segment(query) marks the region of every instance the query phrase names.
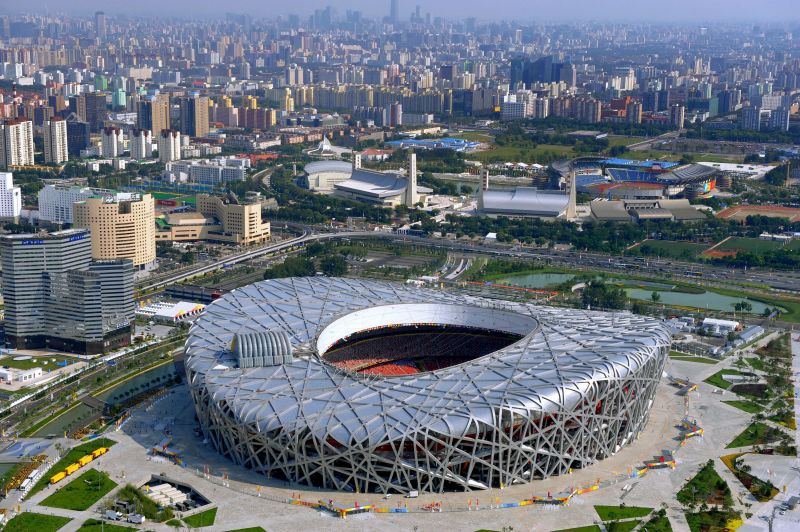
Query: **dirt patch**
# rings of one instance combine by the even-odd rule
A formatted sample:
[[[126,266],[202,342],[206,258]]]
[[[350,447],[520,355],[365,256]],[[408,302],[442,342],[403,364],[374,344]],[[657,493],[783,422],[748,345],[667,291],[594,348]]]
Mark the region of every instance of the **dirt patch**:
[[[721,258],[733,256],[737,254],[737,250],[729,250],[723,251],[716,249],[712,250],[703,251],[702,256],[706,257],[715,258]]]

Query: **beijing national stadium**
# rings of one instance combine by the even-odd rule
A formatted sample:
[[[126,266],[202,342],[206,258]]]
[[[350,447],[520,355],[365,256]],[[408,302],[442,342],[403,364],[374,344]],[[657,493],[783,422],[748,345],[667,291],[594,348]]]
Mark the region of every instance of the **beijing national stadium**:
[[[645,426],[669,350],[670,334],[660,321],[624,312],[610,313],[548,307],[370,280],[315,277],[264,281],[233,291],[210,305],[192,327],[186,345],[186,371],[202,430],[218,451],[236,463],[273,478],[337,490],[385,493],[468,491],[528,482],[583,468],[616,453],[633,440]]]

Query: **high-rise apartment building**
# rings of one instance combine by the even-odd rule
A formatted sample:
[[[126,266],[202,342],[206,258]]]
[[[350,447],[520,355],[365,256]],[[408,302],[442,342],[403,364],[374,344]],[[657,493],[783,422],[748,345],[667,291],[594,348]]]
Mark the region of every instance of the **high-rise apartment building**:
[[[103,129],[102,136],[102,156],[112,158],[120,157],[124,151],[124,135],[121,129],[114,127],[107,127]]]
[[[181,156],[181,143],[180,132],[172,129],[164,129],[159,133],[157,141],[159,161],[165,163],[180,160]]]
[[[180,107],[180,119],[181,123],[180,132],[191,137],[204,137],[208,135],[209,129],[208,110],[209,112],[209,99],[205,96],[195,95],[179,99]]]
[[[132,131],[129,143],[131,159],[138,160],[148,159],[152,157],[152,136],[150,130],[142,129],[136,129]]]
[[[0,236],[0,262],[2,266],[2,290],[5,303],[5,337],[12,347],[24,349],[45,348],[90,354],[102,353],[130,343],[131,327],[134,317],[133,282],[133,267],[130,261],[92,262],[89,232],[80,228],[48,233]]]
[[[395,24],[400,23],[400,11],[399,0],[391,0],[390,5],[390,21]]]
[[[29,166],[34,164],[33,124],[30,120],[22,119],[13,119],[6,122],[0,126],[0,168],[7,169],[11,166]]]
[[[628,122],[634,124],[642,124],[643,105],[641,101],[630,101],[626,106],[626,117]]]
[[[164,129],[170,129],[170,117],[169,96],[166,94],[156,94],[158,95],[145,97],[136,103],[137,121],[138,128],[149,130],[156,133]]]
[[[53,117],[50,121],[46,122],[43,127],[45,162],[59,164],[68,160],[69,151],[68,148],[68,137],[67,124],[66,120],[60,117]]]
[[[304,85],[304,71],[302,67],[296,64],[292,64],[287,67],[286,74],[286,85],[293,86]]]
[[[0,172],[0,219],[9,220],[17,220],[21,212],[22,207],[21,194],[21,188],[13,185],[13,174],[10,172]]]
[[[685,121],[685,112],[686,110],[684,106],[680,104],[673,104],[670,108],[670,121],[672,126],[681,129],[684,127]]]
[[[156,254],[155,233],[154,200],[150,194],[126,193],[119,193],[89,198],[73,205],[74,226],[91,229],[92,257],[99,260],[122,259],[130,259],[136,269],[148,269],[155,265]]]

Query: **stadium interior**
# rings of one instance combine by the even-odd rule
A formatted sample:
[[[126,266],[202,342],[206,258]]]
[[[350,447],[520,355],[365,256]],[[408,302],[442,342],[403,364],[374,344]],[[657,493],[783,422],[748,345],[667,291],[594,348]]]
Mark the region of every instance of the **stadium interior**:
[[[522,336],[501,331],[450,325],[412,325],[404,326],[380,327],[357,333],[339,341],[322,355],[323,360],[343,370],[364,374],[383,376],[400,376],[438,370],[473,360],[503,348],[519,340]]]

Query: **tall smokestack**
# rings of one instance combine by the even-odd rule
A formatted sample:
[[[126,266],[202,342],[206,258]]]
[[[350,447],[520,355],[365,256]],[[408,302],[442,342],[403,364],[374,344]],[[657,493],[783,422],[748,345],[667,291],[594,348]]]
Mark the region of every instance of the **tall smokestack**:
[[[408,183],[407,181],[405,204],[409,207],[413,207],[418,202],[417,185],[417,168],[416,153],[411,152],[409,156]]]
[[[566,219],[573,220],[577,218],[576,199],[576,174],[570,162],[570,168],[567,179],[566,187],[566,191],[569,197],[567,208],[565,214]]]

